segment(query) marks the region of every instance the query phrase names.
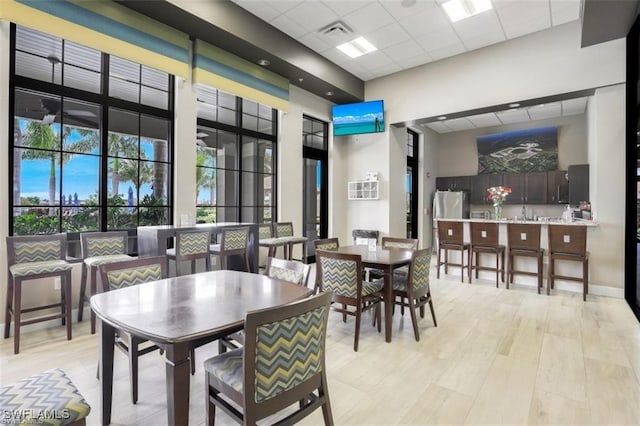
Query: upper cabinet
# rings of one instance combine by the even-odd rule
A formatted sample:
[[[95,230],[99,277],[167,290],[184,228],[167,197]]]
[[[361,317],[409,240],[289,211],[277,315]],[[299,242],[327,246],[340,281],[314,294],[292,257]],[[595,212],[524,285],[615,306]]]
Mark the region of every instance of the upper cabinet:
[[[482,174],[470,177],[470,186],[471,194],[470,198],[471,204],[490,204],[493,202],[487,199],[487,189],[491,187],[503,185],[503,174]]]
[[[470,176],[455,176],[453,177],[440,177],[436,178],[436,189],[442,191],[470,191]]]
[[[569,191],[569,204],[573,205],[577,205],[582,201],[589,201],[589,164],[584,165],[573,165],[568,167]]]
[[[547,203],[547,172],[535,172],[533,173],[511,174],[503,174],[503,185],[512,188],[512,193],[505,199],[505,204],[543,204]]]

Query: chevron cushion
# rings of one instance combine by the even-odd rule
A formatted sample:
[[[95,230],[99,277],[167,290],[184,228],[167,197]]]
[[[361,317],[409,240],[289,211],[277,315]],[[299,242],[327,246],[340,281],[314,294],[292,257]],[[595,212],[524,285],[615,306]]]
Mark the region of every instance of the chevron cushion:
[[[308,238],[307,237],[299,236],[288,236],[284,237],[279,237],[287,243],[293,243],[291,244],[307,242],[308,240]]]
[[[15,242],[15,262],[18,263],[41,262],[55,260],[60,260],[61,246],[61,240],[43,240],[45,241]]]
[[[88,266],[100,266],[100,265],[122,261],[135,259],[135,257],[132,257],[125,254],[114,254],[112,255],[108,255],[89,257],[84,260],[84,263]]]
[[[331,243],[319,244],[314,248],[317,250],[333,250],[338,248],[338,243],[334,242],[329,242]]]
[[[93,257],[113,255],[121,255],[125,253],[125,239],[122,237],[97,237],[95,238],[87,237],[86,256],[89,257]]]
[[[77,389],[61,369],[53,369],[32,376],[10,385],[0,387],[0,424],[14,425],[33,424],[56,425],[66,425],[85,418],[92,410]]]
[[[188,233],[182,233],[178,235],[179,241],[180,251],[180,255],[183,256],[206,253],[208,253],[209,249],[209,232],[190,232]]]
[[[363,290],[362,288],[363,295],[369,295],[374,293],[379,292],[383,289],[384,285],[384,283],[383,279],[380,279],[375,281],[369,282],[363,282]]]
[[[290,282],[297,284],[302,284],[303,274],[297,271],[292,270],[271,265],[268,274],[269,277],[278,279]]]
[[[226,384],[239,393],[243,393],[243,348],[239,348],[216,356],[205,361],[204,366],[205,371],[216,378],[217,380]]]
[[[276,236],[278,237],[282,237],[293,236],[293,227],[291,223],[285,223],[283,224],[277,224],[276,227]]]
[[[356,267],[356,262],[349,260],[345,260],[322,257],[320,257],[322,276],[322,285],[325,290],[332,290],[334,294],[347,297],[356,298],[357,294],[357,276],[359,272]]]
[[[223,240],[225,250],[232,250],[246,248],[247,244],[248,235],[248,231],[244,229],[240,229],[236,230],[226,230],[224,233],[224,242]]]
[[[423,256],[419,256],[414,260],[413,275],[413,289],[416,290],[429,285],[429,276],[431,260],[431,253]],[[393,282],[393,290],[407,292],[407,286],[408,274],[394,273]]]
[[[14,277],[23,277],[33,275],[66,271],[71,269],[72,265],[63,260],[52,260],[48,261],[44,261],[27,263],[21,263],[12,265],[8,268]]]
[[[257,336],[255,360],[256,371],[255,384],[255,402],[263,402],[287,390],[292,388],[322,371],[322,356],[324,349],[324,342],[323,325],[327,309],[325,305],[312,311],[290,318],[258,326],[256,336]]]
[[[123,269],[110,271],[107,274],[107,278],[111,289],[115,289],[132,286],[143,283],[162,279],[162,270],[160,264],[154,264],[152,265],[148,265]]]
[[[272,228],[270,224],[268,225],[259,225],[259,240],[267,239],[272,237]]]
[[[385,249],[389,249],[393,248],[410,250],[414,249],[414,244],[409,242],[391,241],[385,241],[384,247]]]

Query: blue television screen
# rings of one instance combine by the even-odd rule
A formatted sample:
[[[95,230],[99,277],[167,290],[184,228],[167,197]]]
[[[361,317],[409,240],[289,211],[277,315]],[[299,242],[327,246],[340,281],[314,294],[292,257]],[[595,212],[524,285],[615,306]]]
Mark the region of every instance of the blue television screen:
[[[364,102],[340,105],[334,105],[332,109],[333,131],[334,136],[338,136],[367,133],[384,132],[384,104],[382,100],[375,100]]]

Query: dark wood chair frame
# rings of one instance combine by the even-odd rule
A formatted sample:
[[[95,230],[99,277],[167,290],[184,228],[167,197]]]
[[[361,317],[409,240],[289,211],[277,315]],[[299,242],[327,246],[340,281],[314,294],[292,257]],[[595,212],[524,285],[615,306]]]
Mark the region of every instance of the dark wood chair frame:
[[[510,282],[513,285],[513,278],[515,274],[533,276],[537,277],[537,291],[539,295],[543,286],[543,262],[544,250],[541,246],[541,224],[533,224],[510,223],[507,226],[507,239],[508,243],[507,256],[507,273],[506,288],[509,289]],[[515,257],[527,257],[536,259],[537,267],[537,272],[518,270],[515,267]]]
[[[272,223],[264,223],[259,225],[259,246],[264,247],[268,249],[267,257],[276,257],[278,248],[281,247],[283,248],[283,257],[286,259],[288,255],[287,251],[288,243],[284,240],[280,240],[274,237],[274,227]],[[268,236],[265,235],[264,229],[268,229]]]
[[[249,262],[248,249],[247,247],[249,239],[249,227],[239,227],[235,228],[223,228],[220,234],[220,250],[210,250],[211,255],[219,256],[220,258],[221,266],[220,264],[221,269],[226,269],[226,257],[233,255],[240,255],[244,257],[245,267],[246,267],[245,271],[250,272],[251,270]],[[231,232],[233,231],[244,231],[246,234],[245,247],[236,249],[225,249],[225,236],[227,232]]]
[[[440,279],[440,268],[443,264],[447,275],[449,266],[457,266],[461,268],[461,282],[464,282],[464,269],[469,268],[470,248],[470,244],[464,242],[464,228],[462,222],[437,220],[438,247],[437,268],[437,278]],[[460,263],[449,262],[448,257],[449,250],[461,251],[461,258]],[[467,265],[464,265],[464,251],[468,251],[467,256]],[[445,255],[444,262],[441,261],[441,252],[444,250]],[[451,230],[451,235],[448,234]]]
[[[209,374],[206,374],[206,409],[207,425],[214,426],[216,406],[223,410],[239,423],[246,425],[255,425],[257,421],[280,411],[298,401],[299,409],[275,423],[279,425],[294,425],[317,409],[322,407],[324,425],[334,425],[328,390],[325,363],[326,343],[321,344],[324,349],[320,355],[321,368],[319,372],[293,387],[260,403],[255,402],[256,365],[255,358],[258,326],[298,316],[324,306],[328,308],[332,296],[331,292],[326,292],[301,301],[278,307],[254,311],[247,313],[245,324],[246,332],[246,344],[243,355],[243,366],[244,370],[243,393],[239,393],[225,384],[218,381]],[[324,315],[323,335],[326,340],[327,321],[328,315]],[[227,398],[239,406],[240,410],[230,403]]]
[[[418,324],[415,309],[420,308],[420,317],[424,319],[425,313],[425,305],[429,305],[430,311],[434,324],[437,328],[437,322],[429,285],[418,289],[413,289],[413,272],[415,265],[416,258],[423,256],[428,255],[430,260],[430,249],[424,249],[420,250],[415,250],[413,253],[407,277],[407,291],[393,289],[393,296],[394,304],[402,307],[402,311],[405,307],[409,308],[414,332],[414,336],[416,341],[420,340]],[[399,296],[400,300],[397,299]]]
[[[123,238],[123,251],[122,255],[128,255],[128,231],[109,231],[107,232],[88,232],[80,234],[81,248],[83,262],[82,263],[81,283],[77,318],[80,323],[83,319],[84,304],[89,302],[90,297],[97,293],[97,276],[99,265],[87,265],[84,260],[90,257],[87,248],[89,239],[111,238],[118,237]],[[91,325],[91,334],[95,334],[96,328],[96,318],[95,314],[92,310],[90,313]],[[90,273],[89,288],[89,294],[86,293],[87,281],[88,273]]]
[[[339,238],[335,237],[330,238],[320,239],[313,240],[314,248],[316,250],[328,250],[325,248],[318,248],[326,245],[336,244],[336,247],[340,247]]]
[[[383,300],[383,290],[364,296],[362,295],[363,286],[362,273],[356,273],[356,298],[333,294],[333,300],[332,309],[342,314],[343,322],[346,322],[347,315],[355,317],[354,352],[358,350],[361,319],[363,313],[368,310],[375,309],[375,313],[373,321],[373,325],[377,324],[377,330],[381,333],[381,304]],[[321,258],[323,257],[341,260],[349,260],[355,262],[355,267],[357,271],[363,271],[361,255],[357,254],[349,254],[320,250],[316,252],[317,282],[319,292],[324,292],[323,272]],[[355,308],[349,310],[349,305]]]
[[[293,247],[297,244],[301,244],[302,256],[302,262],[306,261],[307,253],[307,247],[308,239],[304,237],[299,237],[299,241],[291,241],[286,243],[285,250],[284,258],[289,260],[293,260]],[[278,238],[295,237],[293,229],[293,222],[276,222],[273,226],[275,237]],[[291,229],[291,235],[280,235],[278,230],[280,225],[282,226],[285,225]]]
[[[60,240],[59,260],[66,260],[67,238],[65,233],[49,235],[13,236],[6,236],[7,254],[7,283],[4,338],[9,338],[10,334],[11,319],[13,316],[14,326],[14,354],[19,354],[20,332],[20,326],[61,318],[62,325],[66,325],[67,331],[67,340],[72,340],[71,302],[72,298],[71,269],[47,273],[34,274],[20,277],[14,277],[9,268],[16,263],[15,243],[39,242],[45,240]],[[22,309],[22,290],[23,282],[47,277],[61,277],[60,294],[61,298],[59,303],[50,304]],[[52,308],[60,308],[62,312],[22,321],[21,315],[25,313],[50,309]]]
[[[414,250],[418,249],[419,243],[418,239],[407,238],[389,237],[382,237],[381,241],[381,245],[383,249],[395,248],[402,249],[410,250]],[[391,247],[390,248],[390,244],[397,243],[405,244],[410,247],[405,248]]]
[[[470,222],[470,232],[471,238],[468,264],[469,284],[472,284],[472,271],[475,271],[475,277],[478,278],[480,270],[495,271],[496,275],[496,288],[499,288],[499,276],[504,283],[505,279],[505,246],[499,244],[499,224],[487,222]],[[496,260],[495,267],[480,265],[480,254],[492,254],[496,256]]]
[[[209,247],[211,243],[211,235],[209,231],[177,230],[175,238],[176,243],[175,252],[175,256],[167,254],[166,258],[167,266],[167,274],[169,270],[169,263],[171,260],[175,261],[176,267],[176,276],[179,276],[179,266],[182,261],[190,261],[191,274],[196,274],[196,261],[200,259],[205,259],[205,271],[211,271],[211,260],[209,251]],[[207,250],[203,252],[188,255],[182,254],[181,236],[187,234],[207,234]]]
[[[556,278],[558,279],[582,282],[583,286],[583,301],[586,301],[586,297],[588,293],[589,269],[589,253],[586,249],[587,227],[583,225],[550,225],[548,227],[549,258],[547,284],[547,295],[550,295],[550,289],[554,288],[554,282]],[[582,277],[564,276],[555,273],[555,262],[559,260],[564,261],[573,261],[582,263]]]

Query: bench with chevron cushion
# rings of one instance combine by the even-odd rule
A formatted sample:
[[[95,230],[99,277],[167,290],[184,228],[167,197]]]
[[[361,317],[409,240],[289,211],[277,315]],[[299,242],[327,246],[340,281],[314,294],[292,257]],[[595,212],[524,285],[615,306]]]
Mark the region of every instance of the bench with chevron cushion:
[[[64,425],[71,425],[78,426],[86,424],[86,418],[91,409],[85,400],[71,381],[61,369],[52,369],[29,377],[12,384],[0,387],[0,423],[9,425],[40,424],[53,426]]]

